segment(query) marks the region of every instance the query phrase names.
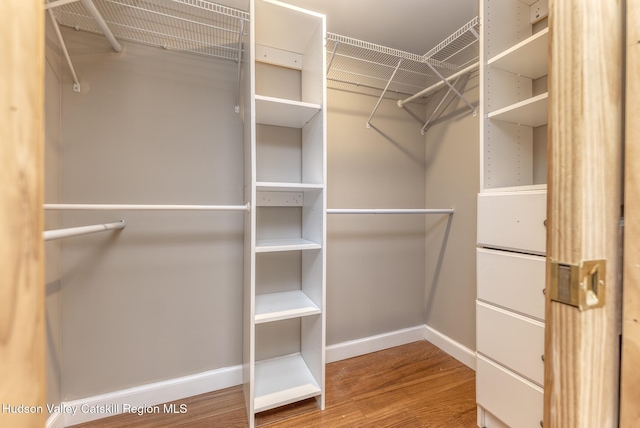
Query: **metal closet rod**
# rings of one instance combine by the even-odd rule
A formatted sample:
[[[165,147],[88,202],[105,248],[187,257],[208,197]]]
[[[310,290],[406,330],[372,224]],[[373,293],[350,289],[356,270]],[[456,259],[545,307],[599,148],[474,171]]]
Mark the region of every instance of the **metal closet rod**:
[[[454,214],[454,208],[449,208],[447,209],[326,209],[327,214]]]
[[[112,223],[100,224],[85,226],[61,229],[56,230],[44,231],[43,234],[44,241],[48,241],[58,239],[88,234],[105,231],[112,230],[125,229],[126,223],[122,220]]]
[[[44,210],[86,210],[90,211],[95,210],[125,210],[148,211],[250,211],[250,204],[242,205],[152,205],[130,204],[44,204]]]

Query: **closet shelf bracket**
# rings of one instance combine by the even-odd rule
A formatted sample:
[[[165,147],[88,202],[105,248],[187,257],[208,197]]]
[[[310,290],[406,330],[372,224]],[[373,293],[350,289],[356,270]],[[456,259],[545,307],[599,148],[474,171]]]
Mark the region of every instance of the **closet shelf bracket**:
[[[399,107],[404,108],[406,104],[407,104],[421,97],[425,97],[440,89],[447,84],[442,80],[438,82],[407,98],[403,100],[399,100],[397,103]],[[447,81],[453,80],[465,74],[468,74],[478,69],[479,69],[479,62],[477,62],[457,72],[446,78]]]
[[[238,20],[239,26],[238,40],[238,44],[237,51],[238,49],[237,60],[237,72],[238,82],[236,99],[235,112],[240,114],[240,107],[241,87],[242,55],[242,47],[244,28],[244,22],[243,18]]]
[[[463,101],[471,110],[473,112],[473,116],[477,116],[477,111],[475,107],[456,89],[455,89],[453,85],[428,62],[425,62],[431,69],[450,89],[452,91],[457,95],[459,99]]]
[[[111,45],[116,52],[121,52],[122,48],[107,25],[105,21],[91,0],[58,0],[54,2],[47,2],[44,8],[48,13],[57,37],[60,43],[61,49],[71,72],[74,83],[73,88],[74,92],[81,92],[81,86],[60,30],[58,22],[53,11],[54,8],[66,5],[71,3],[80,2],[92,17]]]
[[[421,130],[420,129],[421,135],[425,135],[426,131],[426,130],[434,117],[449,96],[451,92],[452,88],[456,86],[460,79],[458,76],[452,86],[447,91],[438,104],[432,112],[430,116],[427,120]]]
[[[366,124],[366,128],[371,128],[371,120],[373,117],[386,93],[398,70],[404,59],[400,59],[384,89],[377,102],[371,114],[368,119]]]
[[[60,44],[62,51],[68,65],[74,82],[73,87],[74,92],[81,92],[81,86],[74,67],[70,57],[65,43],[60,30],[59,25],[55,17],[51,8],[46,7],[54,4],[50,3],[45,6],[45,8],[47,11],[52,22],[53,27]],[[55,3],[62,3],[59,1]]]
[[[341,42],[337,41],[336,41],[333,49],[331,55],[327,68],[326,72],[327,76],[329,72],[333,63],[333,61],[335,57],[336,51]]]
[[[116,39],[106,22],[96,7],[91,0],[80,0],[80,1],[91,16],[111,45],[115,52],[121,52],[122,48],[118,41]]]

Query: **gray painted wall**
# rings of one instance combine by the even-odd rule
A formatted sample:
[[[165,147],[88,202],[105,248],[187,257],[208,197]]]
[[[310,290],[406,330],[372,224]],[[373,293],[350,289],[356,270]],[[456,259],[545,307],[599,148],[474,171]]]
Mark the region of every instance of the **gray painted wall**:
[[[425,225],[423,216],[365,215],[329,215],[327,223],[327,344],[329,345],[424,324],[425,244],[424,239]],[[376,129],[366,129],[365,124],[378,98],[343,90],[328,89],[328,208],[421,208],[425,206],[425,146],[417,122],[399,108],[394,100],[383,100],[372,121]]]
[[[239,212],[206,213],[192,212],[67,212],[62,213],[63,227],[126,220],[127,229],[64,240],[62,255],[62,368],[63,400],[70,400],[241,363],[243,246],[243,214]],[[234,112],[237,83],[236,64],[126,42],[122,54],[112,52],[103,37],[67,30],[63,33],[83,86],[81,94],[73,93],[68,73],[62,85],[62,201],[68,203],[207,204],[243,204],[243,154],[241,117]]]
[[[426,133],[426,206],[430,208],[455,208],[450,225],[446,216],[426,216],[426,324],[472,350],[475,350],[475,309],[476,287],[475,265],[477,196],[479,189],[479,116],[474,117],[466,105],[456,98],[448,106],[442,115]],[[479,79],[475,76],[465,84],[463,93],[470,102],[477,107],[479,96]],[[442,90],[431,98],[427,111],[429,115],[443,94]]]
[[[434,126],[426,138],[420,135],[418,123],[389,100],[383,100],[372,122],[376,129],[365,129],[365,123],[378,98],[331,88],[328,95],[328,208],[412,208],[454,206],[457,210],[451,229],[438,284],[432,283],[446,225],[442,217],[329,215],[328,223],[327,268],[327,345],[420,325],[425,322],[473,349],[475,317],[475,197],[478,187],[478,141],[477,120],[464,112]],[[237,213],[64,212],[61,217],[62,227],[126,220],[126,230],[93,235],[63,240],[61,261],[62,399],[70,400],[241,363],[242,327],[243,217]],[[236,64],[127,43],[123,53],[115,54],[102,37],[67,30],[63,31],[83,85],[82,94],[74,94],[66,67],[62,81],[61,201],[69,203],[128,203],[241,204],[243,200],[243,155],[241,118],[235,112]],[[424,106],[412,105],[412,110],[424,116]],[[477,95],[477,82],[467,89]]]

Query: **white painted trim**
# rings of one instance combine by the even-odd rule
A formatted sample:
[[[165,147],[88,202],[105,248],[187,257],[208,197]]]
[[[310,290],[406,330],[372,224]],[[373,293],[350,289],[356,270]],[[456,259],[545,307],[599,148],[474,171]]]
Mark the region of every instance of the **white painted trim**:
[[[76,411],[75,415],[68,413],[64,415],[64,426],[68,426],[103,418],[126,412],[129,405],[129,412],[132,406],[154,406],[164,403],[242,384],[242,365],[237,365],[182,377],[126,389],[76,400],[64,402],[63,406]],[[91,407],[103,410],[103,413],[90,413]],[[164,410],[160,405],[160,413]]]
[[[475,370],[476,366],[476,353],[472,350],[429,326],[425,324],[424,329],[424,338],[428,341],[470,368]]]
[[[126,411],[125,406],[155,406],[193,396],[242,384],[242,366],[238,365],[210,371],[126,389],[62,403],[63,407],[72,411],[76,409],[75,415],[71,413],[50,415],[45,428],[60,428],[115,415]],[[387,333],[340,343],[326,347],[326,362],[330,363],[422,340],[428,341],[469,367],[475,370],[475,352],[425,324]],[[91,413],[87,410],[90,408],[101,409],[104,413]],[[160,412],[164,410],[161,405]]]
[[[408,328],[355,340],[344,342],[326,347],[326,363],[334,362],[390,348],[425,339],[424,325]]]
[[[51,413],[47,419],[46,422],[45,427],[48,428],[64,428],[64,419],[62,414],[58,413]]]

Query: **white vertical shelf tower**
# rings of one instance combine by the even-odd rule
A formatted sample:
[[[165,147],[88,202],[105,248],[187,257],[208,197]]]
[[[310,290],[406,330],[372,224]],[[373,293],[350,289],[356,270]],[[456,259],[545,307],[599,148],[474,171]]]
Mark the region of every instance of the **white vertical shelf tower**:
[[[325,347],[326,135],[325,37],[326,29],[325,16],[273,0],[252,0],[250,4],[251,23],[249,46],[245,47],[244,77],[246,102],[244,106],[246,198],[253,208],[245,217],[245,264],[244,373],[245,395],[250,426],[254,426],[256,413],[298,401],[315,397],[320,408],[324,409]]]
[[[545,0],[481,0],[480,78],[481,189],[478,198],[477,275],[477,359],[476,392],[478,408],[478,426],[491,428],[514,427],[540,427],[543,419],[544,348],[544,306],[546,230],[547,60],[548,29],[546,20],[536,17],[544,8]]]

